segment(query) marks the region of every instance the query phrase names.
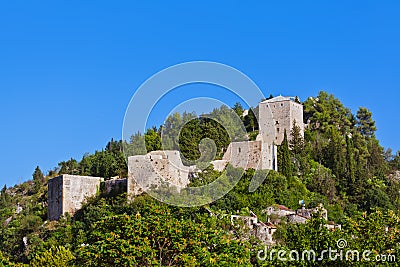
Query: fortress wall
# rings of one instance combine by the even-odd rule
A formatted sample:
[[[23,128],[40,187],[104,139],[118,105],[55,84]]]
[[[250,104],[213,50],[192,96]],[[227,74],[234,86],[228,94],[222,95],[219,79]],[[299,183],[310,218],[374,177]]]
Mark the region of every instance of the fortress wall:
[[[246,169],[250,168],[257,169],[261,169],[261,163],[260,161],[261,157],[262,141],[244,141],[242,142],[233,142],[229,144],[228,148],[223,157],[223,159],[229,162],[232,166],[236,167],[240,167]]]
[[[289,129],[292,129],[293,124],[293,120],[296,120],[296,126],[297,124],[300,128],[300,132],[304,137],[304,131],[305,125],[304,127],[303,109],[303,105],[293,102],[292,101],[291,116],[291,128]]]
[[[263,101],[259,105],[259,134],[256,141],[232,142],[229,146],[222,159],[211,162],[216,170],[223,170],[228,162],[235,167],[259,169],[270,169],[277,170],[277,146],[282,142],[285,128],[289,139],[294,119],[301,129],[301,134],[304,135],[303,112],[303,106],[286,97],[279,96],[270,100]],[[114,190],[121,192],[126,190],[128,195],[135,196],[154,186],[159,186],[164,183],[181,187],[186,187],[189,183],[189,175],[193,171],[193,167],[184,166],[181,160],[179,151],[172,150],[168,151],[154,151],[144,155],[139,155],[128,158],[128,178],[105,181],[106,192],[110,193]],[[49,220],[58,220],[63,214],[68,213],[72,215],[81,207],[86,197],[93,196],[98,192],[102,178],[70,175],[61,175],[48,181],[48,214]],[[140,181],[140,187],[136,181]]]
[[[51,221],[58,220],[61,216],[63,213],[63,179],[62,175],[57,177],[53,178],[48,181],[48,219]]]
[[[209,162],[213,165],[214,169],[215,170],[219,171],[223,171],[228,163],[228,161],[226,160],[216,160]]]
[[[73,216],[75,212],[81,208],[86,198],[96,195],[100,188],[100,183],[103,179],[99,177],[81,176],[64,174],[49,180],[48,188],[48,214],[49,220],[58,220],[63,214],[67,213]]]
[[[144,155],[133,156],[128,158],[128,180],[127,185],[128,191],[128,195],[137,195],[154,186],[160,186],[164,181],[179,187],[186,187],[189,183],[189,175],[191,168],[183,165],[180,158],[180,151],[154,151]],[[137,181],[145,187],[143,188],[138,185]]]
[[[105,190],[106,194],[118,194],[123,193],[127,191],[127,178],[123,178],[121,179],[113,179],[105,181]]]
[[[258,119],[259,129],[259,135],[256,140],[262,140],[262,142],[264,142],[272,144],[276,140],[275,135],[275,123],[273,119],[273,116],[272,111],[269,104],[262,101],[259,105],[259,115]]]
[[[266,169],[273,170],[277,171],[277,146],[273,144],[269,144],[269,143],[264,142],[262,143],[261,162],[261,168],[259,169]]]

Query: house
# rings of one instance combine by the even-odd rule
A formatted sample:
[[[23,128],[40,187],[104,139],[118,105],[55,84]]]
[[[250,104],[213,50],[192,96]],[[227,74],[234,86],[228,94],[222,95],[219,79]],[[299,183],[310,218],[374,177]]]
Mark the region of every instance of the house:
[[[231,215],[231,221],[232,225],[236,226],[239,224],[238,221],[241,221],[241,223],[248,231],[248,235],[250,236],[251,235],[255,237],[260,240],[260,241],[265,244],[270,245],[276,244],[275,243],[273,239],[273,235],[277,229],[277,227],[275,226],[270,222],[263,223],[258,221],[258,217],[253,213],[251,212],[252,216]]]

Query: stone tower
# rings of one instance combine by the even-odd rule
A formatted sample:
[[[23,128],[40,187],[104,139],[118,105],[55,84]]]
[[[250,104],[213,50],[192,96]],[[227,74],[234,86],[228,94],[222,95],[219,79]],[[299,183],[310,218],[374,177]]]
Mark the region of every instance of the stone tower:
[[[255,141],[233,142],[229,145],[222,161],[228,162],[235,167],[260,169],[277,170],[277,145],[281,144],[283,140],[285,129],[289,139],[294,120],[299,127],[302,136],[304,132],[303,115],[303,108],[302,104],[295,102],[293,98],[279,96],[259,103],[259,112],[258,117],[259,133]],[[217,170],[222,170],[226,166],[218,163],[213,166],[218,166]]]
[[[273,114],[269,108],[261,102],[259,105],[259,117],[258,121],[259,127],[259,133],[256,140],[261,142],[261,164],[260,169],[268,169],[277,171],[277,150],[275,133],[274,120]]]
[[[82,207],[82,204],[86,198],[96,195],[100,189],[100,184],[103,178],[98,177],[84,176],[70,175],[64,174],[48,180],[48,218],[50,221],[55,220],[59,220],[66,212],[72,216]]]
[[[284,137],[284,132],[286,129],[287,136],[290,140],[290,133],[293,127],[294,120],[299,127],[302,135],[304,134],[303,111],[303,107],[301,103],[295,102],[293,97],[287,97],[279,96],[259,103],[259,132],[262,137],[262,140],[268,143],[274,143],[279,146],[282,142]]]

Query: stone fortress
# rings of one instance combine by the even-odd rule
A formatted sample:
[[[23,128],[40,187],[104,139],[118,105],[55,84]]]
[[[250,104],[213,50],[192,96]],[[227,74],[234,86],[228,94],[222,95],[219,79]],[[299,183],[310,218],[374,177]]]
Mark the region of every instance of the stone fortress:
[[[226,162],[231,164],[235,167],[241,167],[245,169],[252,168],[257,170],[262,169],[277,170],[277,145],[281,144],[284,138],[284,133],[286,129],[288,138],[290,138],[290,133],[292,129],[294,120],[299,127],[302,136],[304,132],[303,115],[303,108],[302,104],[295,102],[294,98],[279,96],[274,98],[260,102],[259,105],[259,115],[258,119],[259,129],[259,133],[255,141],[233,142],[230,144],[223,158]]]
[[[277,171],[277,146],[282,143],[285,130],[288,137],[295,121],[304,135],[303,112],[303,106],[292,97],[280,96],[260,102],[258,106],[259,110],[258,119],[259,133],[254,141],[231,142],[222,159],[211,162],[216,170],[223,170],[228,163],[236,167],[247,169],[252,168],[257,170],[264,169]],[[196,166],[184,166],[181,161],[180,152],[173,150],[169,151],[153,151],[146,154],[133,156],[128,158],[128,178],[104,181],[106,192],[119,191],[126,191],[130,197],[141,193],[152,186],[156,186],[160,184],[159,174],[164,181],[179,187],[186,187],[190,181],[190,177],[196,170]],[[69,175],[62,175],[49,180],[48,186],[48,214],[49,220],[57,220],[66,213],[73,215],[81,208],[85,198],[96,195],[104,179],[99,177],[93,177]]]

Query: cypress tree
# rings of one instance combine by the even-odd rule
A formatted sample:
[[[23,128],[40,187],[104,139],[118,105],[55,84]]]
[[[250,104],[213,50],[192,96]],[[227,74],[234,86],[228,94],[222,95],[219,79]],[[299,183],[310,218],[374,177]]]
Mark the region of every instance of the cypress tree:
[[[290,134],[291,139],[289,142],[290,149],[291,149],[294,155],[301,155],[303,151],[304,147],[304,142],[303,138],[301,134],[301,130],[299,126],[297,125],[296,120],[293,120],[293,125]]]
[[[44,182],[44,175],[38,165],[35,169],[34,173],[33,173],[34,193],[37,193],[39,190],[41,186]]]
[[[292,177],[292,170],[291,153],[290,153],[288,141],[287,136],[286,130],[285,128],[284,134],[284,138],[278,150],[278,169],[282,174],[288,178]]]
[[[346,138],[346,143],[347,147],[346,152],[346,165],[348,189],[350,195],[354,195],[355,183],[355,165],[356,165],[354,157],[354,146],[353,141],[351,136],[347,135]]]

